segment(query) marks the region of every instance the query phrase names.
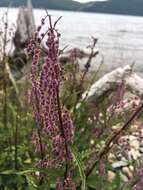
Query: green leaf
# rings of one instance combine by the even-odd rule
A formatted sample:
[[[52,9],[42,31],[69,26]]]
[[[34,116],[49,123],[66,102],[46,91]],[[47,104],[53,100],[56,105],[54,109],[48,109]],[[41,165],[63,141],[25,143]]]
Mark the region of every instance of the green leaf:
[[[86,177],[84,171],[84,165],[80,157],[81,157],[79,153],[77,152],[75,148],[72,147],[72,152],[75,160],[78,167],[80,176],[82,181],[82,186],[81,190],[85,190],[86,186]]]
[[[11,175],[9,174],[18,175],[24,175],[29,174],[35,172],[39,172],[37,171],[41,172],[45,172],[49,174],[50,176],[50,174],[55,175],[57,176],[61,174],[63,172],[59,169],[54,169],[54,172],[52,169],[46,168],[41,168],[43,169],[37,168],[31,168],[23,171],[9,170],[2,171],[2,173],[0,170],[0,175]]]
[[[38,188],[35,182],[35,178],[32,176],[28,176],[27,174],[26,178],[28,182],[30,190],[34,190]]]
[[[30,170],[19,171],[19,172],[15,170],[8,170],[0,172],[0,175],[22,175],[30,173],[37,171],[36,169],[28,169]]]

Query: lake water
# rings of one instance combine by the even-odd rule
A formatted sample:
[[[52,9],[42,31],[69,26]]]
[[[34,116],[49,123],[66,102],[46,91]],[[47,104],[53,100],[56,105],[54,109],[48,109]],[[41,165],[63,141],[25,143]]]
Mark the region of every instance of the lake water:
[[[98,41],[97,48],[100,53],[97,59],[93,64],[99,64],[103,56],[104,58],[105,67],[108,69],[114,68],[119,66],[123,66],[127,64],[131,64],[135,62],[135,69],[141,72],[143,71],[143,17],[127,16],[111,15],[105,14],[87,13],[77,12],[59,11],[55,11],[49,10],[49,14],[51,14],[55,20],[60,16],[63,16],[59,23],[58,27],[60,32],[62,36],[61,43],[62,48],[67,44],[69,48],[78,47],[84,49],[91,43],[91,35],[99,39]],[[42,17],[46,15],[44,10],[34,10],[34,14],[37,26],[39,24]],[[18,9],[10,9],[9,14],[9,21],[15,23],[17,18]],[[6,9],[0,9],[0,14],[1,16]]]

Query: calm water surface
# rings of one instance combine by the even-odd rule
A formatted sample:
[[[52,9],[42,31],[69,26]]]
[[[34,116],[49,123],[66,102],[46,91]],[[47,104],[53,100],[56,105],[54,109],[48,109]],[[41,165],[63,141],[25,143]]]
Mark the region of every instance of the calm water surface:
[[[99,39],[97,46],[98,51],[99,49],[100,54],[94,64],[99,64],[103,56],[104,58],[104,62],[107,68],[109,69],[128,64],[136,63],[136,69],[142,72],[143,70],[143,17],[128,16],[110,15],[106,14],[86,13],[59,11],[51,11],[50,9],[49,14],[51,14],[55,20],[60,16],[63,16],[59,23],[58,27],[62,36],[61,43],[61,47],[68,45],[69,48],[78,47],[85,49],[89,45],[91,41],[91,35]],[[45,11],[35,9],[34,14],[37,26],[39,24],[42,17],[45,16]],[[14,23],[16,22],[18,10],[16,9],[10,9],[9,14],[9,20]],[[0,9],[0,14],[1,16],[6,9]]]

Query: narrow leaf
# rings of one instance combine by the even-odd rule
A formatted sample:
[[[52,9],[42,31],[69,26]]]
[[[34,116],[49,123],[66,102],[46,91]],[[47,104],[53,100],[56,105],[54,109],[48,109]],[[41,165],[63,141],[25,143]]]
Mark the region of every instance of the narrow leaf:
[[[76,149],[72,147],[72,152],[77,165],[79,170],[79,172],[81,179],[82,183],[82,187],[81,190],[85,190],[86,186],[86,177],[84,171],[84,165],[80,157],[80,154],[75,150]]]

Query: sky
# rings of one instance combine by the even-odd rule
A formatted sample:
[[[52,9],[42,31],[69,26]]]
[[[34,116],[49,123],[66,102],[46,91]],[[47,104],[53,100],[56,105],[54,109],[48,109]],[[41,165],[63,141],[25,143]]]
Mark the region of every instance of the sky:
[[[104,0],[75,0],[82,3],[94,1],[106,1]]]

